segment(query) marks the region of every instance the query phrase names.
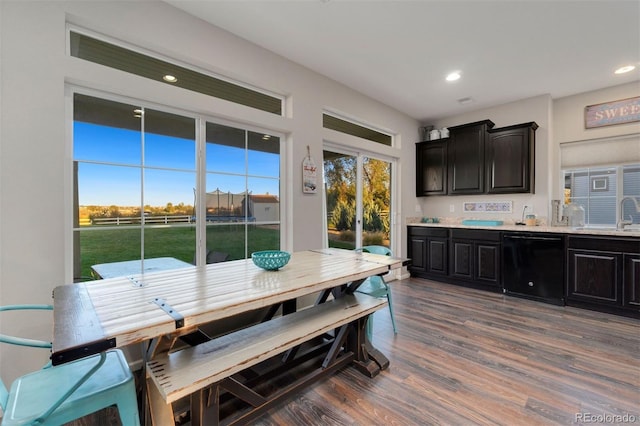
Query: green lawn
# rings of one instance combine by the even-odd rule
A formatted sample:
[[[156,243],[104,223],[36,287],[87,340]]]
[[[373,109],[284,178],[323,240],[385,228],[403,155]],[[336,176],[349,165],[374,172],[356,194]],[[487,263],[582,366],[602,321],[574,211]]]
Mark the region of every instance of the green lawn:
[[[81,277],[91,277],[91,266],[96,264],[139,259],[141,251],[141,229],[88,229],[80,232],[81,272]],[[241,259],[245,258],[245,241],[247,246],[248,257],[254,251],[280,249],[279,229],[272,227],[250,226],[245,229],[245,225],[235,224],[220,226],[207,226],[207,246],[209,250],[219,251],[229,254],[229,260]],[[171,227],[169,228],[151,228],[145,229],[144,237],[145,251],[145,258],[166,257],[173,257],[193,264],[195,251],[195,229],[190,227]],[[330,240],[329,245],[337,248],[354,249],[353,242]]]
[[[91,277],[91,265],[102,263],[139,259],[141,251],[141,229],[123,229],[95,230],[80,231],[81,269],[81,277]],[[255,251],[275,249],[280,248],[279,229],[271,227],[250,226],[245,230],[244,225],[207,226],[207,249],[228,253],[230,260],[245,258],[245,240],[247,244],[248,255]],[[194,262],[195,246],[195,229],[188,227],[173,227],[171,228],[149,228],[144,231],[145,258],[164,257],[173,257],[189,263]]]

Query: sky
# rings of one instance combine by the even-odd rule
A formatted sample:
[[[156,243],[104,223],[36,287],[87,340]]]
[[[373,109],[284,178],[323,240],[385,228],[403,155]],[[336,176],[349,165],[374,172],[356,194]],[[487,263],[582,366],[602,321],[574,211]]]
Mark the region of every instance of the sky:
[[[155,206],[164,206],[168,203],[193,205],[196,182],[196,141],[148,133],[144,133],[144,142],[141,132],[75,121],[74,126],[74,160],[78,161],[78,189],[79,205],[130,206],[150,205]],[[243,149],[207,142],[206,164],[207,174],[206,192],[210,192],[219,189],[224,192],[240,193],[248,190],[254,194],[271,194],[279,196],[279,155],[256,151],[247,151]],[[143,146],[145,168],[141,169]],[[144,178],[144,194],[140,193]]]

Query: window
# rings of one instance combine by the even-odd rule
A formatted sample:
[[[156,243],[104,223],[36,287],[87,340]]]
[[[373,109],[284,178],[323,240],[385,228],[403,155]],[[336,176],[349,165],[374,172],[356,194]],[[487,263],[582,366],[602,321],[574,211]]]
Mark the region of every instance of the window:
[[[392,136],[389,135],[368,127],[365,127],[326,113],[323,116],[323,127],[329,129],[365,139],[388,146],[392,146]]]
[[[185,89],[226,100],[282,116],[282,98],[252,89],[243,85],[201,73],[188,68],[97,39],[75,31],[70,31],[70,55],[75,57]]]
[[[248,258],[252,252],[267,249],[279,249],[280,242],[280,138],[273,135],[207,122],[206,127],[206,201],[207,249],[232,254],[232,258]]]
[[[625,201],[621,207],[620,202],[624,197],[635,197],[640,204],[640,164],[632,165],[564,170],[565,194],[565,203],[574,202],[582,205],[585,210],[585,224],[591,226],[600,226],[604,227],[615,226],[622,215],[627,220],[632,219],[634,223],[640,223],[640,212],[636,211],[635,204],[631,201]]]
[[[97,276],[93,265],[116,262],[169,257],[190,264],[196,262],[196,241],[205,240],[201,248],[220,255],[200,257],[215,261],[247,258],[254,251],[280,248],[280,138],[275,135],[207,122],[203,136],[196,131],[201,118],[173,113],[135,103],[119,102],[76,93],[73,97],[74,243],[74,278],[85,279]],[[205,167],[201,170],[199,152],[203,152]]]

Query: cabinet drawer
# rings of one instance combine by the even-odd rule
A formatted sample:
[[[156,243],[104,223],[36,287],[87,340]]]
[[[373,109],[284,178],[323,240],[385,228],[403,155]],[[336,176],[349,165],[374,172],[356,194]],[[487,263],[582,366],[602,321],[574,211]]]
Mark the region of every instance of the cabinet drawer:
[[[501,233],[498,231],[485,230],[469,229],[456,229],[451,229],[451,235],[452,239],[471,240],[477,240],[488,241],[501,242]]]
[[[409,227],[409,236],[424,236],[431,237],[448,238],[449,229],[445,228],[441,228],[419,227]]]
[[[636,253],[640,253],[640,240],[628,238],[617,238],[605,237],[587,236],[583,237],[577,236],[569,236],[568,241],[568,248],[576,249],[617,252]]]

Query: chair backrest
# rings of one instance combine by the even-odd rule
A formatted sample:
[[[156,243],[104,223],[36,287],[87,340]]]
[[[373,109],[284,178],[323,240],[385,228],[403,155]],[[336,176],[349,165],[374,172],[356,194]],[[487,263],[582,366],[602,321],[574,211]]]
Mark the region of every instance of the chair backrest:
[[[223,252],[215,251],[207,249],[206,256],[206,264],[210,264],[215,263],[224,262],[229,260],[229,254]],[[194,254],[194,258],[192,264],[196,266],[196,257]]]
[[[0,343],[5,343],[22,346],[45,348],[51,348],[52,344],[51,342],[29,339],[0,334]],[[0,306],[0,312],[5,311],[36,310],[53,310],[53,305],[44,305],[26,304],[24,305],[12,305]],[[0,407],[5,410],[9,394],[8,390],[1,378],[0,379]]]
[[[390,256],[392,255],[392,251],[387,247],[378,245],[371,245],[367,246],[363,246],[362,249],[365,253],[366,252],[374,254],[380,254]]]
[[[209,264],[215,263],[224,262],[228,260],[229,256],[227,253],[217,251],[213,251],[209,250],[207,253],[206,258],[206,263]]]

